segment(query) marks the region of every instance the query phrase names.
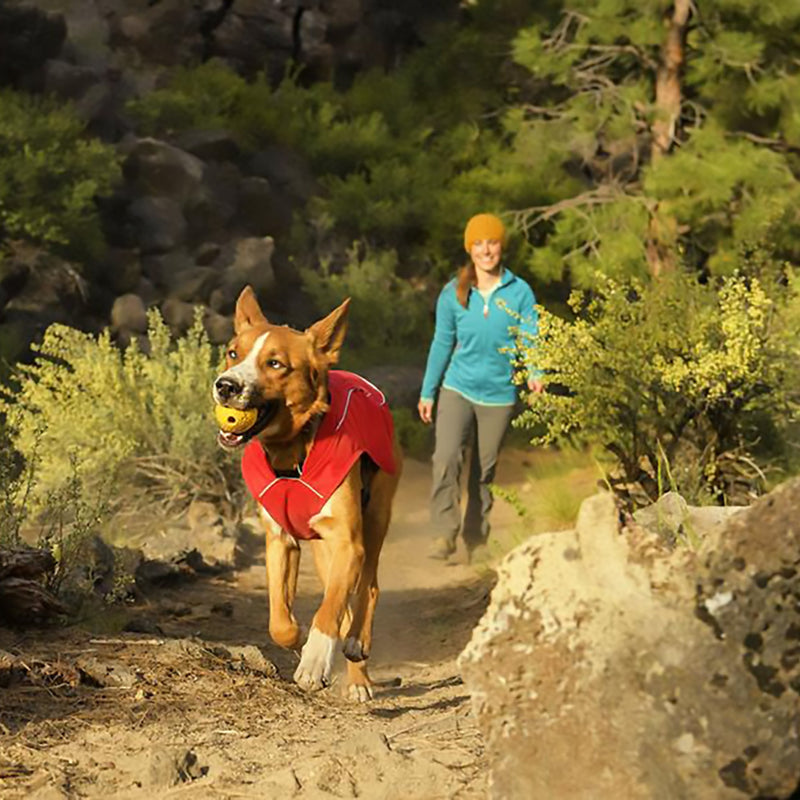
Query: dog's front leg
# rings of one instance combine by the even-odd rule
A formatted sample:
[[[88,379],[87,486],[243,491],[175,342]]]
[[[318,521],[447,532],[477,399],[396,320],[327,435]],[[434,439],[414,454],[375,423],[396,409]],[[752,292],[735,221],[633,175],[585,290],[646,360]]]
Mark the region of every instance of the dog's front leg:
[[[265,519],[267,534],[266,557],[269,593],[269,633],[274,642],[280,646],[293,649],[299,645],[301,637],[301,630],[292,612],[296,589],[300,552],[297,540],[284,532],[270,519]]]
[[[364,552],[360,503],[360,476],[357,464],[312,522],[328,551],[328,572],[325,582],[323,601],[315,615],[294,679],[303,689],[316,690],[329,685],[336,647],[348,601],[359,579],[364,561]]]

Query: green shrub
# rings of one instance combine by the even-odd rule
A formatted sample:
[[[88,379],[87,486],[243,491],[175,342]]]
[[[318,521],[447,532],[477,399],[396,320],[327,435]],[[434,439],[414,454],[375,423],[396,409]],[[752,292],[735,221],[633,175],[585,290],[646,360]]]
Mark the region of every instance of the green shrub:
[[[392,410],[395,432],[396,436],[405,456],[420,460],[427,460],[431,455],[433,447],[433,435],[430,427],[421,421],[416,411],[405,407],[397,407]]]
[[[693,502],[746,502],[765,488],[767,465],[779,463],[783,455],[780,434],[796,415],[794,362],[797,355],[796,286],[770,297],[756,278],[722,278],[714,285],[703,285],[679,271],[645,286],[599,278],[599,288],[591,297],[575,293],[570,302],[578,318],[571,322],[541,310],[539,340],[523,342],[523,347],[545,373],[548,391],[541,395],[526,395],[527,407],[516,424],[537,429],[536,442],[570,441],[600,445],[614,460],[616,466],[608,480],[632,504],[650,502],[661,492],[674,487]]]
[[[33,471],[25,465],[23,458],[14,448],[11,442],[8,428],[4,425],[0,432],[0,485],[4,486],[0,499],[0,548],[14,549],[22,545],[21,531],[26,515],[26,510],[33,483]]]
[[[143,353],[134,343],[123,352],[114,346],[107,333],[97,337],[57,324],[48,328],[33,364],[17,368],[14,379],[18,387],[4,405],[7,411],[13,411],[17,421],[12,433],[13,444],[26,459],[38,458],[37,480],[32,493],[37,508],[43,507],[51,493],[68,485],[76,462],[87,487],[94,491],[111,477],[120,493],[129,484],[136,489],[142,502],[159,502],[168,507],[180,507],[198,496],[218,500],[230,495],[230,464],[216,444],[209,392],[219,364],[218,355],[207,340],[198,311],[194,326],[175,343],[157,311],[149,312],[150,354]]]
[[[431,319],[426,295],[397,275],[397,255],[392,251],[377,252],[357,245],[348,250],[348,259],[341,271],[335,271],[326,263],[317,270],[303,267],[301,274],[305,287],[319,309],[335,308],[346,297],[353,298],[349,313],[348,348],[344,356],[357,364],[396,363],[415,362],[427,346],[431,333]]]
[[[208,129],[229,128],[232,118],[240,107],[247,88],[246,82],[232,70],[219,61],[212,60],[195,67],[181,67],[172,72],[167,86],[153,91],[141,98],[129,101],[126,108],[143,134],[150,135],[167,136],[195,128]]]
[[[0,477],[4,490],[0,505],[0,549],[12,552],[30,547],[50,552],[54,559],[54,568],[44,575],[44,584],[49,591],[62,597],[69,593],[71,601],[81,601],[93,591],[92,552],[93,540],[103,522],[108,518],[110,509],[110,480],[88,492],[77,460],[72,460],[71,473],[63,485],[50,492],[37,511],[35,504],[41,444],[46,437],[46,430],[40,424],[33,432],[33,448],[26,460],[14,449],[9,435],[13,430],[13,424],[3,428],[0,438]]]
[[[85,124],[66,106],[60,106],[50,100],[2,90],[0,94],[0,240],[22,239],[78,255],[90,255],[102,240],[95,201],[96,196],[108,194],[119,176],[118,160],[113,148],[85,135]]]

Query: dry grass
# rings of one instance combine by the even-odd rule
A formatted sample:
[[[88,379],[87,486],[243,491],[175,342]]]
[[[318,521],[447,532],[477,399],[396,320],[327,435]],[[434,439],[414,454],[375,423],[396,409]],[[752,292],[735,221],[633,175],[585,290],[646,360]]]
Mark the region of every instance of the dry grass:
[[[527,450],[516,450],[506,455],[502,465],[502,487],[498,503],[506,503],[514,509],[519,520],[503,535],[493,537],[490,543],[493,557],[500,556],[534,534],[569,529],[574,525],[583,500],[597,492],[602,484],[602,469],[593,455],[584,451],[532,448]]]

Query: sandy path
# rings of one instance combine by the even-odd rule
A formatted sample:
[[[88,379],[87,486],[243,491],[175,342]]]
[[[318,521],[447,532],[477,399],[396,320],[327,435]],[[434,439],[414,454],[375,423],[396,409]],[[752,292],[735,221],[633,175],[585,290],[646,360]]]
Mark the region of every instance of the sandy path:
[[[427,558],[429,465],[408,460],[398,493],[393,522],[380,565],[381,596],[377,612],[371,669],[377,688],[374,702],[357,707],[341,698],[337,686],[315,695],[304,695],[289,681],[298,657],[273,646],[267,638],[266,572],[261,551],[250,566],[229,578],[197,582],[160,593],[145,611],[158,623],[157,636],[104,636],[78,628],[23,636],[0,633],[0,648],[28,654],[31,660],[72,664],[89,654],[136,673],[134,685],[108,688],[62,685],[0,690],[0,738],[0,798],[311,797],[421,798],[486,796],[486,777],[482,745],[455,662],[488,600],[492,573],[465,565],[462,552],[451,565]],[[276,679],[233,669],[228,661],[193,651],[177,653],[162,645],[176,638],[241,646],[256,645],[280,668]],[[310,552],[303,552],[296,612],[307,625],[320,598]],[[500,539],[512,538],[519,523],[509,505],[498,501],[492,518]],[[508,485],[519,479],[518,459],[508,456],[497,477]]]

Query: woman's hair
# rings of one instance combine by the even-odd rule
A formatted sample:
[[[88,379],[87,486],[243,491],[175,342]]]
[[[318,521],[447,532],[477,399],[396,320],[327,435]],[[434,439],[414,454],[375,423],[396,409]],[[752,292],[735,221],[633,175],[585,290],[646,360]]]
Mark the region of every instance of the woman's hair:
[[[456,291],[456,296],[459,303],[462,307],[467,308],[469,300],[469,295],[472,288],[477,282],[476,270],[474,265],[471,261],[460,269],[457,274]]]

